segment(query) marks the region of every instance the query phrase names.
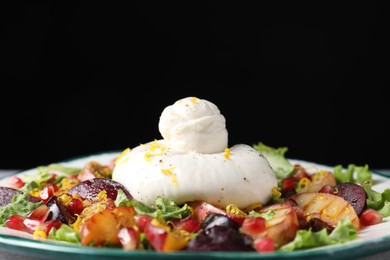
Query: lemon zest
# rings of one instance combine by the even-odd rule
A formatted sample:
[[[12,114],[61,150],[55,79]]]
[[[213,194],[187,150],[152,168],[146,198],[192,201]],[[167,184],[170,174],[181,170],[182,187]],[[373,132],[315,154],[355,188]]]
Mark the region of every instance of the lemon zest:
[[[29,193],[31,196],[39,198],[40,196],[40,191],[42,191],[38,188],[35,188],[31,190],[30,189]]]
[[[251,205],[244,209],[245,212],[249,212],[253,210],[260,209],[263,207],[262,203],[260,202],[256,202],[258,203],[255,203]]]
[[[301,178],[298,183],[297,187],[297,191],[300,192],[304,192],[308,190],[311,183],[311,180],[306,177],[302,178]]]
[[[171,179],[175,187],[176,186],[178,185],[176,176],[173,172],[173,171],[176,167],[174,165],[173,167],[166,169],[161,169],[161,172],[165,175],[171,176]]]
[[[107,198],[107,191],[105,190],[103,190],[99,192],[98,195],[99,200],[106,200]]]
[[[122,158],[129,152],[130,152],[131,149],[130,148],[126,148],[126,149],[121,152],[121,153],[116,159],[114,163],[115,165],[119,163]]]
[[[81,225],[82,227],[82,221],[83,223],[81,216],[79,214],[75,214],[75,215],[77,218],[75,222],[70,224],[69,224],[74,230],[79,231],[80,231]]]
[[[46,239],[47,237],[47,235],[45,231],[43,230],[38,226],[34,231],[33,236],[34,239],[39,239],[41,238]]]
[[[229,148],[225,148],[224,158],[228,159],[229,157],[230,159],[230,155],[231,153]]]
[[[278,187],[273,187],[271,191],[273,193],[271,194],[278,198],[280,198],[282,194],[281,195],[280,189],[282,188]]]
[[[234,204],[231,204],[227,205],[225,211],[226,209],[226,212],[231,214],[233,215],[244,216],[248,215],[243,211],[241,210]]]

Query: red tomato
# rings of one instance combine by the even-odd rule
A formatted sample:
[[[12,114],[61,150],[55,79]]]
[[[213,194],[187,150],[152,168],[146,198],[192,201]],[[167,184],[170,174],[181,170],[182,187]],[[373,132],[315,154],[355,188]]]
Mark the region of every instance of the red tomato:
[[[144,234],[147,239],[156,251],[160,252],[164,251],[164,247],[167,237],[167,233],[162,227],[156,226],[152,224],[149,222],[145,227]]]
[[[25,184],[22,179],[16,176],[12,176],[11,178],[10,176],[9,183],[12,188],[16,188],[17,189],[22,188]]]
[[[176,229],[184,230],[188,232],[193,233],[199,230],[200,229],[200,225],[199,223],[193,215],[191,215],[183,219],[177,219],[173,220],[173,222],[175,226]]]
[[[35,209],[29,214],[27,218],[33,220],[37,220],[41,222],[44,222],[47,218],[50,212],[50,211],[49,207],[44,204],[42,204],[42,205]]]
[[[139,235],[137,231],[130,227],[124,227],[119,231],[118,236],[123,249],[126,250],[131,251],[137,249],[137,247],[139,240]]]
[[[360,223],[364,226],[366,226],[378,224],[382,222],[383,220],[383,215],[377,211],[371,208],[367,208],[361,213],[360,218]]]
[[[136,223],[137,228],[138,227],[141,232],[144,232],[145,228],[153,219],[154,218],[148,215],[136,215],[135,214],[134,219]]]
[[[255,247],[257,252],[274,252],[275,250],[275,245],[274,241],[270,238],[266,237],[261,237],[263,238],[256,239],[254,242]]]
[[[28,230],[28,229],[24,224],[25,217],[18,215],[12,215],[6,220],[5,225],[8,228],[21,231],[25,231],[31,233],[31,230]]]
[[[40,192],[40,199],[44,201],[45,205],[53,196],[55,191],[57,191],[59,189],[57,185],[55,184],[46,184],[46,185]]]
[[[259,237],[260,234],[266,230],[266,222],[264,218],[260,217],[247,217],[243,222],[241,227],[241,231],[246,234],[252,237],[253,238]]]
[[[62,222],[58,220],[51,220],[46,222],[45,221],[44,226],[46,226],[46,234],[48,235],[50,231],[53,227],[57,229],[61,228]]]
[[[282,191],[290,191],[295,189],[295,183],[293,178],[291,177],[287,177],[289,178],[284,178],[282,181]]]

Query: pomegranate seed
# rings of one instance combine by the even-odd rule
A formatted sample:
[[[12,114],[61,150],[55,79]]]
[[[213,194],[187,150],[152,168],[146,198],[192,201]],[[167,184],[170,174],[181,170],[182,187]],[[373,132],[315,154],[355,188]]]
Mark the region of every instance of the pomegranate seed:
[[[295,189],[295,183],[293,178],[291,177],[287,178],[286,178],[282,180],[282,191],[290,191]]]
[[[364,226],[366,226],[378,224],[382,222],[383,220],[383,215],[377,211],[371,208],[367,208],[361,213],[360,218],[360,223]]]
[[[68,207],[68,209],[73,215],[76,214],[80,214],[83,210],[84,209],[83,202],[81,200],[73,198],[70,203]]]

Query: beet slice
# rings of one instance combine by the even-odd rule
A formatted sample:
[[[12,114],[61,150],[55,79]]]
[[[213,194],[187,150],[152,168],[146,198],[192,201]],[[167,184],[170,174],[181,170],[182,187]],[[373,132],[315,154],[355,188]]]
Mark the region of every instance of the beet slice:
[[[0,206],[4,206],[12,202],[12,198],[16,195],[18,194],[22,194],[22,192],[16,189],[9,187],[0,187]]]
[[[349,182],[344,182],[346,183],[341,183],[337,185],[336,186],[336,191],[337,191],[336,195],[343,197],[345,200],[349,202],[359,216],[362,212],[367,206],[366,202],[367,200],[367,196],[365,191],[363,187],[355,183]]]
[[[117,196],[118,190],[121,189],[126,195],[128,199],[132,199],[132,197],[128,190],[120,183],[108,178],[93,178],[84,181],[78,184],[69,190],[68,194],[71,195],[77,194],[80,197],[86,199],[91,199],[96,197],[101,191],[105,190],[107,193],[107,197],[113,200],[115,200]]]
[[[47,203],[46,205],[49,207],[50,211],[48,218],[47,216],[47,221],[50,220],[58,220],[62,222],[62,223],[71,224],[75,222],[76,221],[76,217],[69,212],[64,205],[63,206],[57,196],[53,196]]]

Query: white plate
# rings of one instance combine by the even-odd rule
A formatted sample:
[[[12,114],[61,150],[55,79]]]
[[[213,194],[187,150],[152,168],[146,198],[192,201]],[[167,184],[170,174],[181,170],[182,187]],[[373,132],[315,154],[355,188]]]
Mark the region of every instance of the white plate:
[[[43,257],[54,257],[58,259],[105,259],[109,258],[122,259],[154,259],[158,260],[177,259],[200,259],[204,260],[211,259],[283,259],[291,259],[314,258],[318,259],[332,257],[332,259],[348,259],[356,257],[361,257],[390,250],[390,217],[386,217],[382,223],[365,228],[360,232],[358,238],[344,244],[320,247],[311,249],[288,252],[262,253],[264,254],[249,252],[200,252],[196,253],[182,252],[167,253],[147,252],[137,251],[129,252],[116,248],[97,248],[77,246],[59,242],[40,241],[29,239],[31,237],[23,233],[23,237],[19,237],[20,233],[4,228],[0,228],[0,248],[5,248],[10,251]],[[62,165],[72,167],[81,167],[91,160],[95,160],[103,164],[107,164],[117,157],[120,152],[110,152],[106,153],[96,154],[60,162]],[[390,179],[380,173],[374,172],[373,178],[374,182],[373,189],[380,192],[386,188],[390,188]],[[298,164],[315,169],[326,169],[333,170],[333,167],[300,160],[290,159],[291,164]],[[29,175],[35,173],[38,169],[31,169],[17,174],[19,176]],[[0,180],[0,186],[7,186],[9,176]]]

